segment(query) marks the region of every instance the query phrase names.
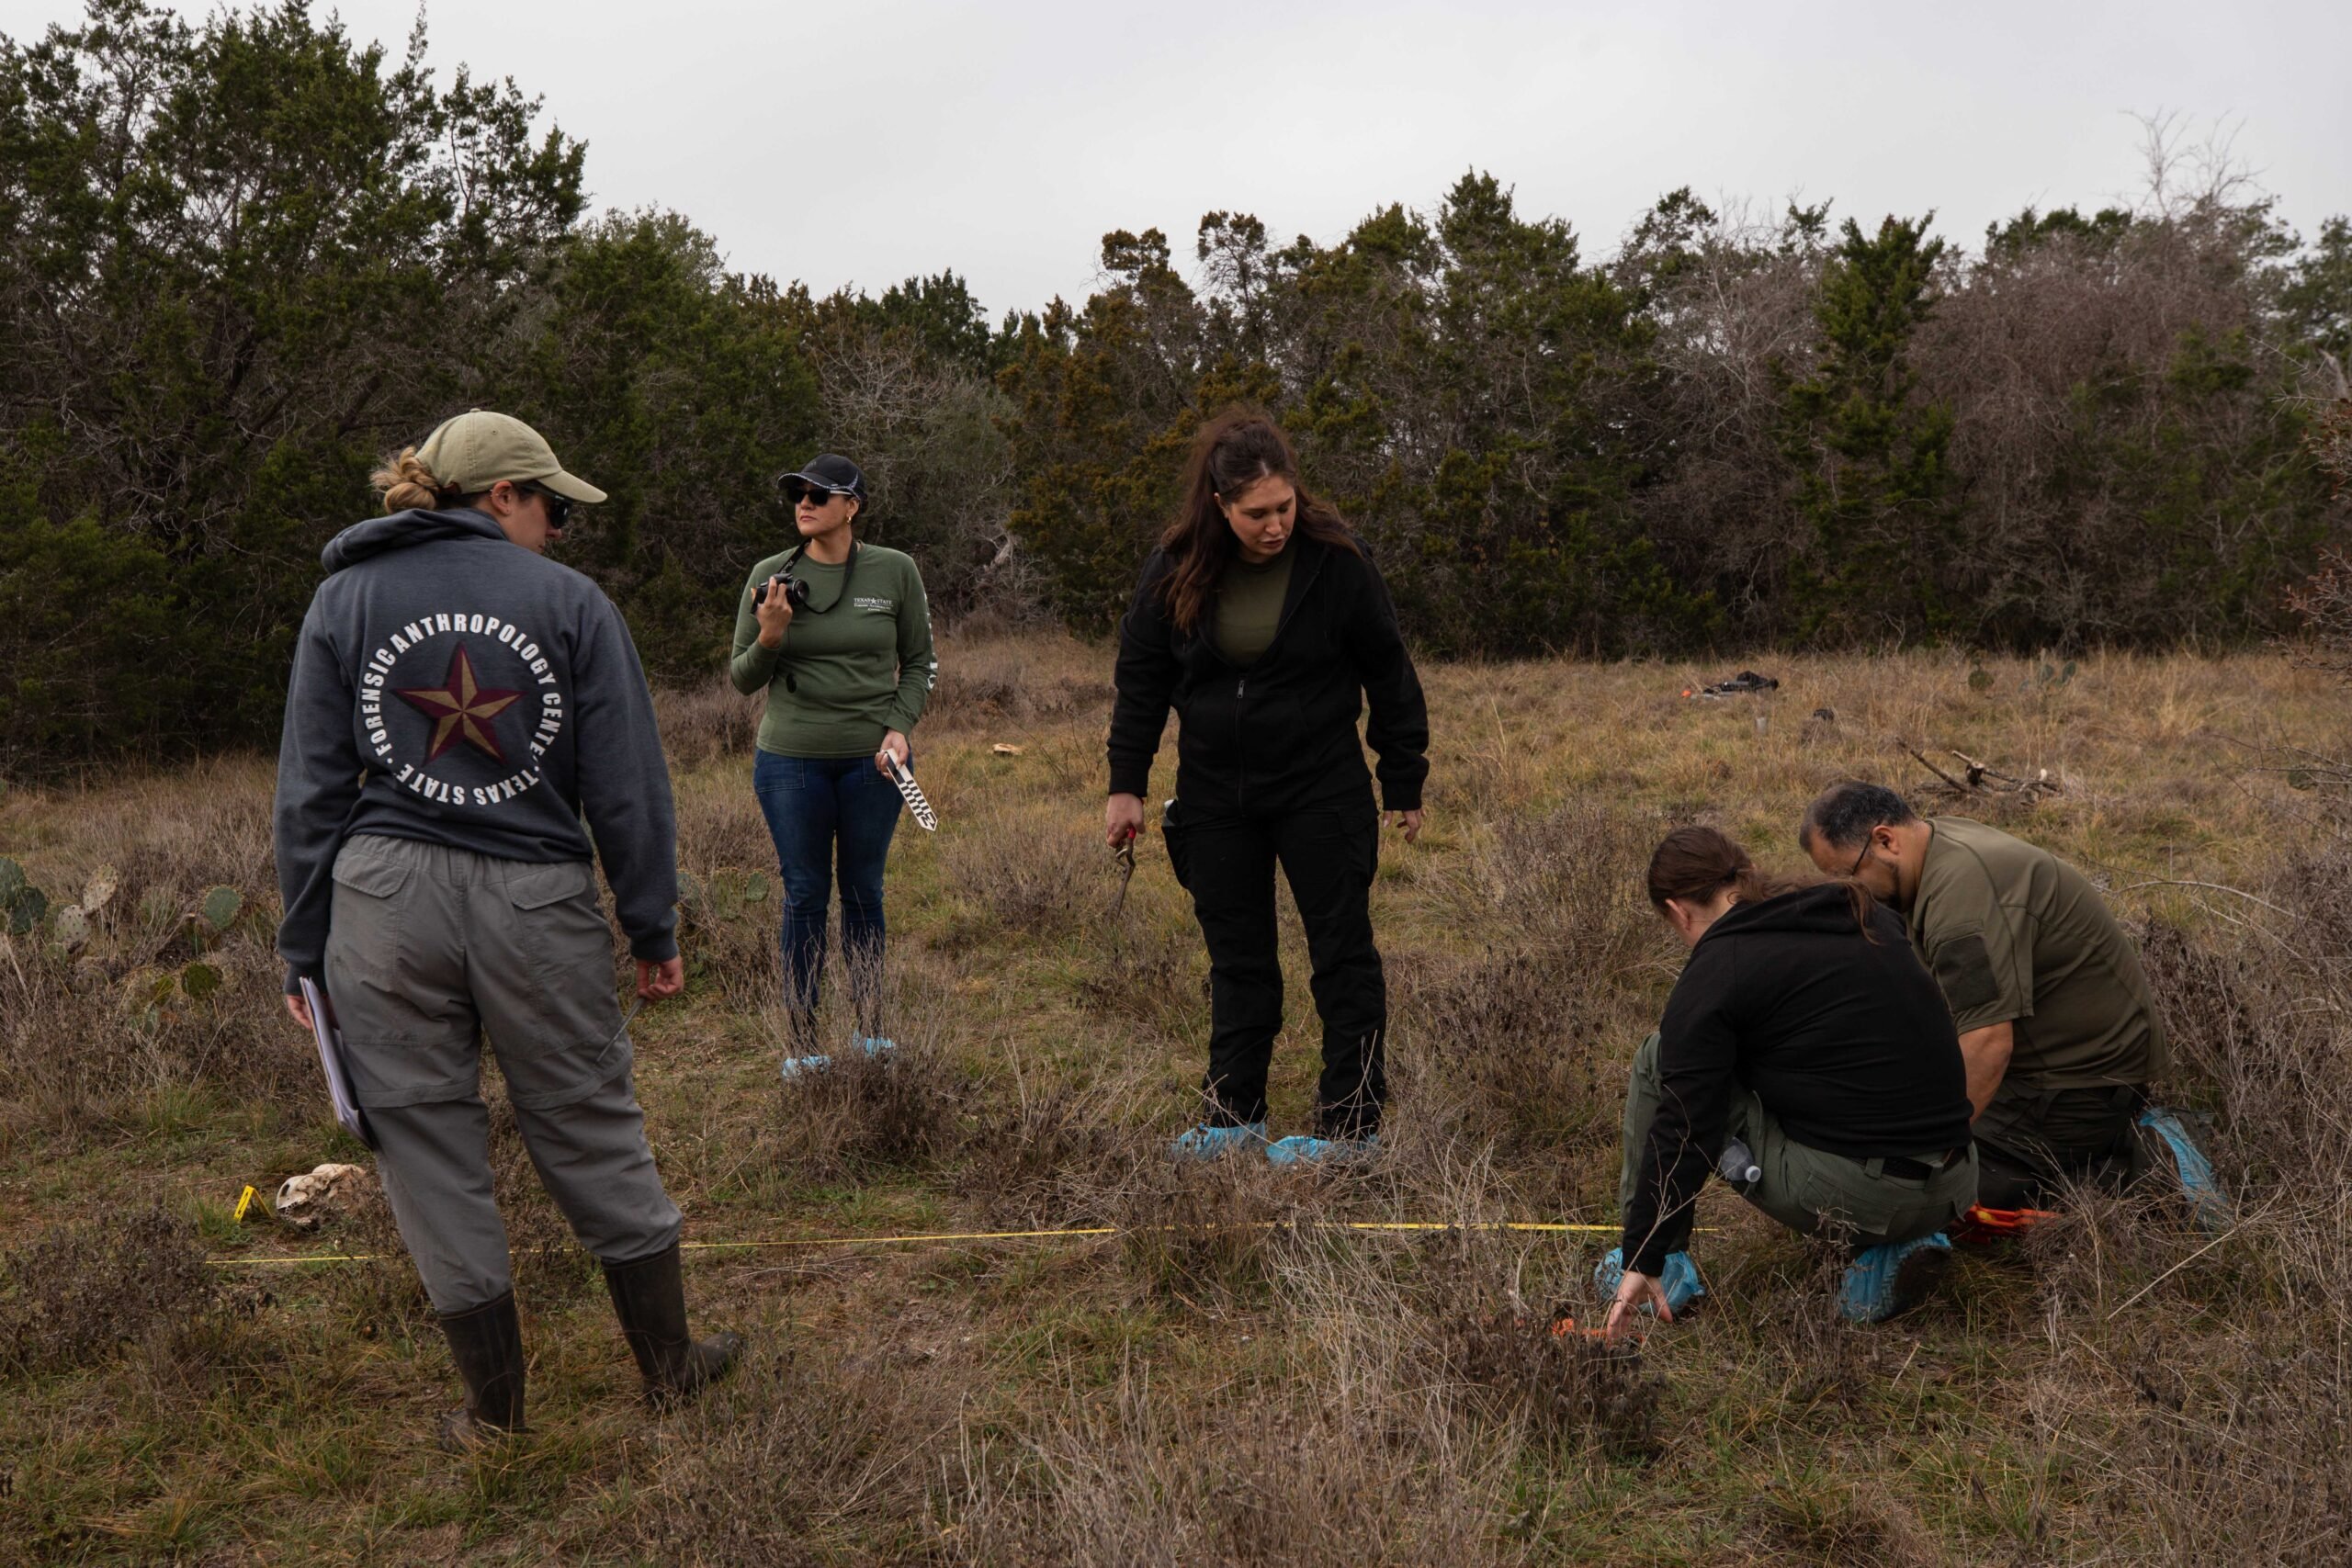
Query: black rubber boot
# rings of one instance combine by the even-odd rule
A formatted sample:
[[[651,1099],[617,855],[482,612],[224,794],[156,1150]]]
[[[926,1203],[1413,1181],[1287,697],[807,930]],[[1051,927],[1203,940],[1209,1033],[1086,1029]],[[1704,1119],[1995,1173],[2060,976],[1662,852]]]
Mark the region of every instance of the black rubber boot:
[[[643,1374],[648,1402],[662,1406],[690,1397],[729,1373],[743,1345],[740,1336],[724,1332],[698,1341],[689,1337],[678,1246],[674,1244],[658,1254],[628,1264],[604,1264],[605,1278],[623,1332]]]
[[[441,1315],[438,1320],[468,1393],[465,1406],[444,1416],[441,1433],[442,1447],[459,1452],[525,1431],[525,1368],[515,1299],[511,1290],[493,1302],[465,1313]]]

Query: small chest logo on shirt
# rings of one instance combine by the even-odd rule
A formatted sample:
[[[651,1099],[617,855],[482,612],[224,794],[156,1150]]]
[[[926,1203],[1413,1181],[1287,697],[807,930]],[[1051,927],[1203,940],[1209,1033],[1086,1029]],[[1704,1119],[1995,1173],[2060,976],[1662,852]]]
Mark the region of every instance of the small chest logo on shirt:
[[[494,616],[464,613],[420,616],[401,626],[370,655],[358,681],[358,718],[375,766],[419,797],[447,805],[497,807],[543,783],[537,762],[561,734],[567,698],[537,637]],[[388,706],[387,692],[401,701]]]
[[[854,598],[852,602],[854,608],[862,612],[888,614],[894,612],[896,607],[895,600],[885,597],[861,595]]]

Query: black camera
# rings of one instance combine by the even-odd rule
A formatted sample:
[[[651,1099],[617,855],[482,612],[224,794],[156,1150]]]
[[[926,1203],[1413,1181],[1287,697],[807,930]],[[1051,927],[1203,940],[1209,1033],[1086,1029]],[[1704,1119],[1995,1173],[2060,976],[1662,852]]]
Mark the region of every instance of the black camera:
[[[797,612],[807,607],[810,594],[808,584],[788,574],[781,580],[786,602]],[[755,605],[763,604],[769,587],[769,582],[763,582],[755,592]]]

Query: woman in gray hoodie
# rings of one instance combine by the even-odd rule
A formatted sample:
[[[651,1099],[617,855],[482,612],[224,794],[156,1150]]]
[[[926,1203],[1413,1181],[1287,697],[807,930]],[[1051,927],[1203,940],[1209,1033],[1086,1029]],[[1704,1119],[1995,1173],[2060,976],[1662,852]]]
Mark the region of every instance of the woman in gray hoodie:
[[[488,1032],[532,1162],[583,1245],[600,1259],[624,1332],[656,1401],[690,1393],[729,1371],[741,1341],[689,1337],[679,1265],[680,1217],[656,1172],[632,1085],[632,1045],[614,992],[610,936],[591,863],[601,858],[646,999],[675,996],[684,981],[675,937],[674,827],[670,786],[646,682],[626,623],[589,578],[543,557],[575,503],[602,502],[605,493],[565,471],[544,439],[519,420],[480,409],[447,421],[375,475],[388,515],[345,529],[324,549],[326,571],[300,630],[282,737],[274,821],[289,1013],[311,1028],[304,985],[331,1009],[356,1100],[366,1115],[386,1194],[466,1382],[467,1404],[444,1424],[453,1448],[524,1428],[524,1365],[505,1233],[492,1197],[486,1108],[479,1092],[480,1037]]]

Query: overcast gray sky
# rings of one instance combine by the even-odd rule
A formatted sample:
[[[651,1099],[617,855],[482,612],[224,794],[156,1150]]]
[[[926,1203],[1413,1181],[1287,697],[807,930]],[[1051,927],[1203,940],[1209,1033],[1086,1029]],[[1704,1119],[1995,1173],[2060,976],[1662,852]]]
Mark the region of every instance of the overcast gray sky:
[[[1897,6],[1882,4],[1277,4],[1196,6],[868,0],[823,6],[707,0],[480,0],[429,8],[432,61],[515,78],[588,147],[587,175],[596,207],[669,206],[715,235],[735,268],[876,291],[906,276],[952,268],[967,276],[992,315],[1088,291],[1103,231],[1162,227],[1186,264],[1199,216],[1216,208],[1256,212],[1273,235],[1335,239],[1381,204],[1428,207],[1473,166],[1515,186],[1522,211],[1566,217],[1594,256],[1606,254],[1657,195],[1687,183],[1704,197],[1833,199],[1838,216],[1937,209],[1939,232],[1974,247],[1988,221],[2023,207],[2130,201],[2142,184],[2135,113],[2165,110],[2236,128],[2235,149],[2307,236],[2330,213],[2352,211],[2352,4],[2345,0],[2156,0]],[[414,0],[319,0],[358,33],[399,47],[417,12]],[[67,0],[0,0],[16,37],[80,15]]]

